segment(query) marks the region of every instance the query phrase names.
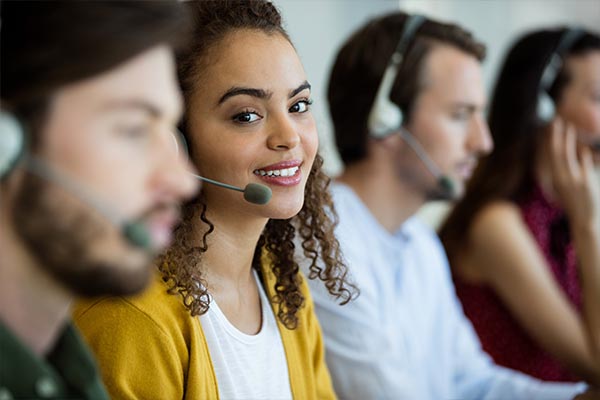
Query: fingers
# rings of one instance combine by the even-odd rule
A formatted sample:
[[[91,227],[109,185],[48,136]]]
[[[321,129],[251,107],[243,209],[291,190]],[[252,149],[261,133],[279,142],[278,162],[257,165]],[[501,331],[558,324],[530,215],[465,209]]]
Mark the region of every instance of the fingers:
[[[586,182],[587,180],[593,177],[594,166],[593,155],[592,150],[588,146],[584,146],[580,151],[581,156],[582,172],[583,178]]]
[[[578,148],[577,134],[574,126],[563,121],[557,118],[552,124],[551,139],[551,170],[553,175],[560,183],[564,184],[568,181],[577,182],[581,181],[585,169],[582,153]],[[587,159],[592,153],[587,149],[586,163],[591,161]]]
[[[588,187],[590,191],[596,207],[600,204],[600,185],[595,175],[594,170],[593,152],[588,146],[584,146],[581,150],[580,154],[582,167],[582,179],[584,183]]]
[[[600,198],[600,187],[594,173],[593,154],[589,146],[578,143],[576,130],[573,125],[557,118],[551,125],[551,139],[547,142],[550,146],[550,154],[549,165],[553,186],[557,201],[564,207],[569,219],[575,226],[588,223],[598,215],[599,210],[596,200]]]
[[[582,169],[578,155],[577,148],[577,135],[574,126],[571,124],[567,124],[564,133],[564,156],[566,160],[566,166],[570,177],[576,181],[580,181],[582,172],[581,171]]]
[[[550,152],[550,165],[555,187],[555,189],[561,190],[564,184],[567,176],[568,167],[566,158],[564,154],[565,143],[564,126],[564,122],[558,118],[553,121],[551,129]]]

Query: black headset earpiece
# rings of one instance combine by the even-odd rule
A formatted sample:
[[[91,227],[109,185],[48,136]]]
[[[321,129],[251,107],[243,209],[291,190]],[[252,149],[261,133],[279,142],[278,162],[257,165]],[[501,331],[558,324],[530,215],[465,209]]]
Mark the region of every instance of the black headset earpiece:
[[[549,124],[554,118],[556,114],[556,106],[549,93],[552,86],[555,82],[558,74],[563,66],[565,55],[572,47],[585,33],[582,29],[576,28],[568,28],[561,36],[556,47],[550,56],[542,72],[539,84],[536,107],[536,116],[539,122],[545,125]]]
[[[0,180],[5,178],[14,168],[24,153],[25,147],[25,134],[22,126],[18,119],[11,113],[4,109],[0,109]]]
[[[368,118],[368,127],[370,136],[378,139],[383,138],[399,130],[403,123],[404,116],[402,110],[395,104],[391,101],[390,97],[394,83],[396,79],[407,49],[416,32],[427,19],[421,15],[410,15],[406,21],[397,46],[388,63],[377,91],[375,99]]]

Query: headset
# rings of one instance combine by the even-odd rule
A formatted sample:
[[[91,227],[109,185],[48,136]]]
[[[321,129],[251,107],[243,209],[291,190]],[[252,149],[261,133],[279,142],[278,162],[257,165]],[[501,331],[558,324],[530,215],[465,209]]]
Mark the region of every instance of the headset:
[[[377,91],[375,99],[368,118],[368,127],[370,135],[377,139],[384,138],[398,131],[402,126],[404,120],[403,111],[395,104],[390,99],[391,92],[399,70],[404,59],[407,48],[417,31],[427,19],[421,15],[411,15],[405,23],[397,46],[389,61]]]
[[[3,180],[15,167],[23,156],[26,145],[25,135],[21,124],[15,116],[7,110],[0,109],[0,180]]]
[[[445,197],[454,198],[456,190],[455,186],[451,178],[443,173],[416,138],[403,126],[404,118],[403,112],[400,107],[393,103],[390,98],[393,86],[409,45],[419,28],[427,21],[423,15],[409,15],[405,24],[396,48],[387,65],[380,84],[376,93],[375,99],[368,118],[368,125],[369,135],[376,139],[382,139],[398,132],[430,172],[437,180],[437,184]]]
[[[542,72],[538,88],[538,92],[536,104],[536,117],[542,124],[547,125],[553,120],[556,114],[556,106],[553,100],[549,94],[549,92],[557,77],[564,63],[565,55],[573,46],[585,33],[584,29],[576,28],[568,28],[561,36],[556,47],[553,51],[545,65]]]
[[[79,200],[93,209],[100,215],[117,228],[128,243],[146,251],[153,251],[151,235],[147,227],[142,221],[132,220],[124,220],[114,208],[94,194],[86,187],[47,163],[43,159],[27,153],[27,136],[24,128],[15,115],[6,110],[0,110],[0,180],[6,178],[18,165],[22,165],[27,171],[39,177],[60,187]]]

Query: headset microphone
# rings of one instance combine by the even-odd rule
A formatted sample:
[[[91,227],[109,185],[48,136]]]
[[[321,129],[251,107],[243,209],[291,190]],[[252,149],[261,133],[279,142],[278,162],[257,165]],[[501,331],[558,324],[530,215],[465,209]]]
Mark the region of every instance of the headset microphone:
[[[90,206],[106,219],[119,229],[123,237],[132,245],[147,251],[152,250],[152,241],[150,233],[148,229],[144,223],[139,221],[122,221],[113,210],[95,196],[93,196],[79,184],[69,178],[65,175],[54,169],[40,159],[30,155],[25,155],[21,165],[30,172],[41,178],[56,184],[76,197],[84,203]]]
[[[270,188],[264,185],[255,183],[249,183],[243,189],[239,187],[220,182],[195,174],[191,173],[191,175],[200,180],[207,183],[220,187],[240,192],[242,192],[245,200],[253,204],[262,205],[267,204],[270,200],[272,196],[272,192]],[[178,154],[181,152],[189,156],[189,149],[185,137],[180,130],[175,130],[173,136],[175,148]]]
[[[114,225],[118,227],[123,237],[132,245],[147,251],[152,250],[152,241],[150,233],[144,223],[137,221],[122,222],[112,210],[97,198],[89,193],[79,184],[58,171],[52,168],[37,157],[27,154],[26,149],[26,135],[20,122],[11,112],[0,109],[0,180],[8,176],[17,165],[21,165],[31,173],[47,181],[57,184],[83,202],[89,205]]]
[[[440,169],[427,153],[417,139],[409,132],[405,128],[400,128],[400,135],[423,163],[427,169],[437,180],[438,187],[441,189],[445,197],[452,198],[456,197],[456,188],[452,179],[448,176],[442,173]]]
[[[227,184],[220,182],[194,174],[191,174],[195,177],[200,180],[214,185],[243,193],[244,199],[249,202],[254,204],[261,205],[267,204],[270,200],[272,196],[272,192],[270,188],[264,185],[255,183],[250,183],[243,189],[239,187]]]

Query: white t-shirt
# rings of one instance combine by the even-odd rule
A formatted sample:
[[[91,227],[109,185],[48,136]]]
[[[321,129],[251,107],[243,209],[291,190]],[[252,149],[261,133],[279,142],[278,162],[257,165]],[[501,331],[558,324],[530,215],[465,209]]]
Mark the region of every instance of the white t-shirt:
[[[262,316],[262,323],[260,331],[255,335],[249,335],[240,331],[229,322],[215,301],[211,299],[209,310],[200,319],[208,345],[217,380],[220,398],[226,400],[266,399],[271,400],[292,399],[286,356],[274,313],[256,272],[253,271],[259,288]]]

